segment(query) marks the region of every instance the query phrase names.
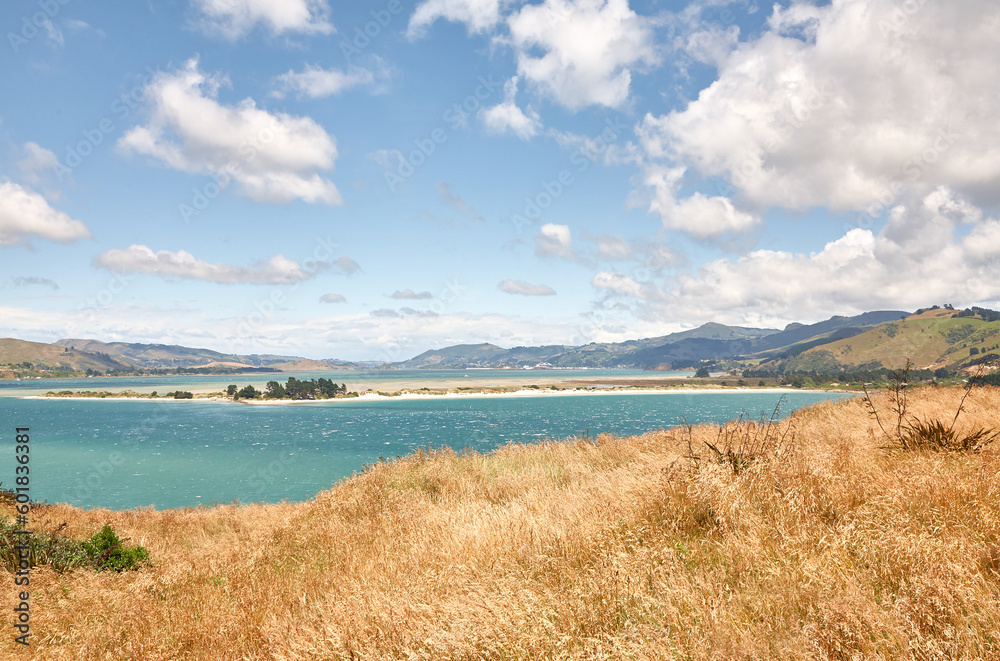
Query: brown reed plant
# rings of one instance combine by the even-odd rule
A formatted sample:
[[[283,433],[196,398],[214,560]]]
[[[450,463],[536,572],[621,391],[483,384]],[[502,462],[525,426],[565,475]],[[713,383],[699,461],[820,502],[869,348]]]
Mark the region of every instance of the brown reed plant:
[[[913,364],[908,358],[904,368],[893,373],[886,388],[891,412],[895,418],[891,434],[885,427],[869,391],[864,387],[864,401],[870,415],[874,418],[891,448],[912,451],[958,452],[979,452],[1000,436],[1000,432],[994,428],[981,427],[960,434],[956,429],[956,423],[964,410],[965,401],[973,387],[980,383],[985,372],[997,363],[997,356],[991,355],[979,362],[975,373],[971,375],[963,389],[963,394],[948,427],[941,419],[919,419],[908,414],[909,375]]]
[[[710,450],[716,463],[727,465],[734,475],[742,472],[752,464],[762,460],[772,460],[782,456],[789,457],[794,447],[794,434],[789,437],[792,424],[791,418],[782,432],[779,424],[781,408],[787,397],[782,394],[769,417],[763,411],[757,421],[752,420],[744,408],[736,420],[725,423],[719,427],[716,443],[704,442],[706,447]]]

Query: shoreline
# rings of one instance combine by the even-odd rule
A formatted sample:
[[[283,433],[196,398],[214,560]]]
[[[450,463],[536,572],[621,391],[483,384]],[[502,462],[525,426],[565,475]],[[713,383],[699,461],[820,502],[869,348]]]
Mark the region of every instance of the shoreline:
[[[311,405],[359,401],[374,401],[511,397],[542,397],[608,395],[700,394],[748,393],[752,392],[785,394],[799,392],[857,394],[853,390],[779,387],[733,387],[729,388],[707,387],[664,387],[660,388],[626,387],[608,388],[583,388],[560,390],[522,388],[517,390],[501,392],[441,392],[437,393],[403,392],[391,395],[385,395],[374,392],[366,392],[356,397],[336,398],[313,400],[293,400],[287,399],[273,400],[259,399],[249,400],[245,399],[233,400],[226,397],[210,397],[186,399],[135,397],[114,397],[56,396],[34,395],[14,396],[18,399],[81,401],[109,401],[182,402],[208,402],[224,404],[240,404],[252,406],[272,406]]]

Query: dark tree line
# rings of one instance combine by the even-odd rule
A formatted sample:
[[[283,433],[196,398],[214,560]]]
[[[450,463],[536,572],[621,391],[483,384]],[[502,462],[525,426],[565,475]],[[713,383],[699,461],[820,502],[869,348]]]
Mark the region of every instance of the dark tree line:
[[[833,378],[842,383],[871,383],[889,380],[896,371],[882,367],[875,369],[858,369],[838,371],[786,371],[782,369],[748,369],[743,372],[743,378],[757,378],[790,379],[806,377],[823,381]],[[954,369],[940,368],[934,371],[925,369],[911,370],[909,374],[909,381],[930,381],[936,378],[945,378],[956,375]]]
[[[307,380],[300,380],[290,376],[284,385],[276,381],[270,381],[266,384],[266,388],[263,392],[256,390],[251,384],[240,389],[235,385],[230,385],[227,390],[227,394],[237,399],[253,399],[263,397],[270,399],[314,400],[319,399],[328,399],[347,395],[347,389],[346,384],[337,384],[331,380],[323,378]]]
[[[988,309],[974,306],[959,312],[954,316],[959,317],[975,317],[977,316],[988,322],[996,321],[1000,321],[1000,311],[996,311]]]

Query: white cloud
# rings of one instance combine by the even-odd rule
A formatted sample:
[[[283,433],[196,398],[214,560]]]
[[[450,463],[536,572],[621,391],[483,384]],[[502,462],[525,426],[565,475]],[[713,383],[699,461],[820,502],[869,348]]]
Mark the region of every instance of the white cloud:
[[[270,94],[277,98],[281,98],[290,92],[294,92],[300,96],[306,96],[312,98],[322,98],[334,95],[352,87],[374,83],[374,76],[371,71],[362,67],[351,67],[346,71],[331,69],[324,69],[319,66],[306,65],[303,71],[299,72],[290,71],[277,77],[275,82],[278,88]]]
[[[433,298],[432,294],[428,291],[419,292],[415,292],[411,289],[406,289],[401,291],[399,290],[395,291],[391,296],[393,299],[414,300],[424,300]]]
[[[334,293],[327,293],[320,297],[320,302],[327,303],[339,303],[346,302],[346,298],[342,295]]]
[[[541,122],[538,113],[530,109],[527,114],[518,107],[515,101],[518,77],[516,75],[504,84],[504,101],[497,105],[480,110],[478,114],[488,132],[499,134],[509,132],[524,140],[529,139],[538,134],[541,128]]]
[[[707,196],[698,191],[686,198],[677,199],[685,169],[681,167],[669,168],[654,164],[646,164],[644,168],[643,180],[654,194],[649,204],[649,209],[660,214],[665,227],[685,232],[697,238],[712,238],[728,233],[744,232],[759,224],[761,220],[758,216],[736,209],[731,200],[723,196]]]
[[[821,320],[835,311],[840,315],[878,309],[914,309],[936,303],[950,302],[958,305],[989,304],[1000,299],[1000,220],[983,217],[982,213],[944,187],[909,205],[892,208],[886,227],[878,235],[867,229],[853,229],[818,252],[810,255],[771,250],[755,250],[735,260],[721,259],[702,265],[694,274],[680,275],[676,286],[652,296],[650,316],[676,319],[680,313],[693,320],[773,326],[790,321]],[[960,240],[955,237],[969,227],[968,234]]]
[[[644,297],[643,286],[628,276],[620,273],[602,271],[595,274],[592,280],[592,284],[595,288],[608,290],[617,294],[622,294],[640,298]]]
[[[689,197],[675,202],[674,206],[665,216],[669,226],[686,231],[696,237],[711,237],[730,232],[743,232],[760,223],[759,217],[737,210],[728,198],[719,196],[708,197],[698,191]]]
[[[725,27],[717,23],[706,25],[699,25],[681,38],[679,44],[688,55],[696,61],[718,67],[723,63],[738,42],[739,32],[738,26],[733,25]]]
[[[186,251],[154,251],[143,245],[133,245],[124,250],[114,249],[98,255],[94,260],[95,266],[118,272],[156,274],[167,277],[176,277],[227,284],[285,284],[305,280],[313,276],[296,262],[279,255],[272,257],[265,262],[248,268],[221,263],[211,263],[197,259]]]
[[[597,259],[603,261],[620,261],[629,260],[634,257],[634,251],[627,241],[616,235],[591,235],[585,232],[583,236],[583,239],[594,244],[593,252]]]
[[[539,234],[535,235],[535,253],[541,257],[558,257],[575,261],[578,257],[573,247],[570,228],[566,225],[549,223],[542,226]]]
[[[910,3],[913,12],[890,0],[843,0],[818,6],[798,0],[785,9],[776,4],[768,29],[759,37],[732,48],[719,62],[719,77],[685,108],[663,116],[647,115],[639,130],[647,157],[729,180],[749,204],[804,209],[820,205],[836,210],[871,210],[875,216],[910,192],[921,197],[942,183],[984,205],[1000,202],[1000,134],[995,130],[996,82],[1000,76],[1000,43],[993,28],[1000,19],[1000,5],[969,0],[946,3]]]
[[[24,146],[25,158],[15,164],[21,172],[25,181],[34,184],[41,183],[42,173],[51,173],[58,164],[58,158],[53,152],[33,142],[27,142]]]
[[[546,285],[535,285],[524,281],[507,279],[498,284],[498,288],[502,291],[506,293],[527,296],[550,296],[556,294],[555,290]]]
[[[91,233],[83,222],[72,218],[66,213],[53,209],[44,197],[28,187],[10,182],[0,183],[0,246],[8,246],[26,242],[30,236],[34,236],[56,242],[70,243],[82,238],[92,238]]]
[[[209,76],[199,70],[194,57],[179,72],[158,74],[145,88],[145,98],[149,115],[149,123],[131,128],[117,143],[124,152],[150,156],[171,168],[187,172],[210,174],[223,181],[236,180],[246,196],[256,201],[283,203],[299,199],[307,202],[337,205],[342,203],[341,195],[333,183],[321,177],[318,171],[331,169],[338,154],[334,139],[315,120],[262,110],[249,97],[233,107],[217,102],[218,89],[228,80],[217,75]]]
[[[230,39],[236,39],[246,34],[258,24],[262,24],[273,34],[278,35],[288,33],[329,34],[335,31],[329,20],[329,8],[326,0],[193,0],[193,4],[201,14],[199,24],[206,32],[216,32]]]
[[[466,23],[469,33],[479,33],[488,31],[495,27],[500,19],[501,0],[425,0],[418,5],[410,19],[407,34],[409,38],[414,39],[423,36],[429,26],[439,19],[443,19],[455,22]]]
[[[517,73],[552,99],[571,110],[578,110],[591,104],[615,108],[624,105],[629,97],[632,71],[638,66],[653,65],[658,62],[650,19],[637,15],[629,8],[627,0],[547,0],[538,5],[526,4],[507,19],[511,42],[517,53]]]

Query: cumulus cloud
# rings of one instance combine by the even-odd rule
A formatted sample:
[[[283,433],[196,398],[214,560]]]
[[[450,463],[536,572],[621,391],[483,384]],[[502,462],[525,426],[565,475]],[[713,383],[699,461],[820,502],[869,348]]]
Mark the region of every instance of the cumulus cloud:
[[[757,38],[735,45],[718,58],[719,78],[683,109],[661,116],[647,115],[638,129],[647,158],[725,179],[752,205],[805,209],[819,205],[838,211],[864,211],[875,217],[910,193],[919,198],[943,183],[980,204],[995,204],[1000,198],[995,182],[1000,176],[1000,134],[995,129],[996,81],[1000,75],[1000,45],[993,27],[1000,18],[1000,6],[967,0],[950,3],[917,3],[910,13],[891,0],[844,0],[819,6],[797,0],[784,9],[776,3],[766,30]]]
[[[143,245],[132,245],[126,250],[113,249],[100,254],[94,260],[94,266],[122,273],[142,273],[228,284],[286,284],[305,280],[313,276],[296,262],[278,254],[262,263],[251,267],[242,267],[221,263],[210,263],[196,258],[186,251],[154,251]]]
[[[557,294],[554,289],[545,285],[535,285],[524,281],[507,279],[501,282],[498,286],[500,290],[506,293],[527,296],[549,296]]]
[[[329,20],[329,8],[326,0],[193,0],[193,4],[200,13],[198,24],[205,31],[219,34],[230,39],[236,39],[248,33],[258,24],[263,25],[271,34],[279,35],[288,33],[329,34],[335,30]]]
[[[579,257],[574,250],[570,228],[566,225],[549,223],[542,226],[539,234],[535,235],[535,252],[538,257],[558,257],[569,260],[575,260]]]
[[[390,297],[394,299],[411,300],[422,300],[431,299],[433,296],[429,291],[415,292],[411,289],[406,289],[404,290],[396,290]]]
[[[595,288],[609,291],[618,294],[622,294],[640,298],[644,297],[643,287],[629,276],[619,273],[601,271],[594,275],[592,279],[592,284]]]
[[[283,203],[295,200],[333,205],[342,204],[341,195],[333,183],[321,177],[319,171],[331,169],[338,154],[334,138],[312,119],[265,111],[248,98],[233,106],[220,104],[217,99],[219,87],[229,82],[223,77],[207,75],[198,69],[197,58],[191,58],[180,71],[159,74],[145,87],[145,99],[149,116],[149,123],[131,128],[117,143],[125,153],[145,155],[171,168],[192,173],[210,174],[220,182],[237,181],[245,195],[256,201]]]
[[[709,238],[728,233],[744,232],[759,224],[761,219],[755,215],[738,210],[729,198],[722,196],[707,196],[700,192],[696,192],[686,198],[677,198],[685,168],[672,168],[650,165],[645,168],[644,180],[654,191],[653,198],[649,206],[650,210],[659,213],[666,227],[685,232],[697,238]]]
[[[465,23],[470,34],[490,31],[500,21],[501,0],[425,0],[418,5],[410,19],[407,34],[411,40],[423,36],[431,25],[439,19],[456,22]]]
[[[91,233],[83,222],[72,218],[66,213],[53,209],[44,197],[28,187],[11,182],[0,183],[0,246],[9,246],[27,242],[29,237],[33,236],[60,243],[70,243],[83,238],[91,238]]]
[[[492,107],[481,109],[478,115],[488,132],[497,134],[512,133],[524,141],[538,134],[541,128],[541,122],[538,113],[530,109],[527,114],[518,107],[515,99],[517,91],[518,76],[515,76],[504,84],[504,101]]]
[[[936,189],[911,206],[897,205],[891,209],[886,226],[879,233],[855,227],[811,255],[774,250],[754,250],[736,259],[719,259],[702,265],[694,273],[679,275],[676,286],[650,297],[650,315],[676,318],[679,311],[696,310],[700,319],[711,319],[727,323],[748,323],[771,326],[798,320],[818,320],[830,316],[832,309],[842,314],[878,309],[913,309],[937,302],[990,305],[1000,298],[1000,221],[986,216],[946,187]]]
[[[320,297],[320,302],[327,303],[339,303],[346,302],[346,298],[342,295],[334,293],[327,293]]]
[[[641,66],[651,66],[658,62],[650,19],[638,15],[629,8],[627,0],[547,0],[540,4],[526,4],[508,17],[509,39],[516,52],[518,74],[556,102],[571,110],[576,110],[593,105],[615,108],[622,106],[629,98],[632,71]]]
[[[53,152],[33,142],[26,142],[23,148],[26,157],[15,164],[21,172],[24,180],[32,184],[40,184],[43,173],[52,173],[58,164],[58,158]]]
[[[319,66],[306,65],[303,71],[299,72],[290,71],[277,77],[275,81],[277,88],[270,94],[277,98],[282,98],[288,93],[293,92],[301,97],[322,98],[334,95],[352,87],[374,83],[374,74],[366,68],[354,66],[345,71],[334,69],[325,69]]]

